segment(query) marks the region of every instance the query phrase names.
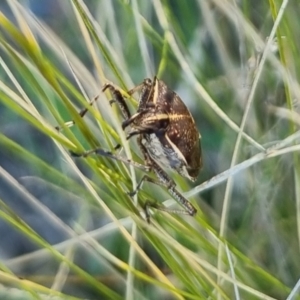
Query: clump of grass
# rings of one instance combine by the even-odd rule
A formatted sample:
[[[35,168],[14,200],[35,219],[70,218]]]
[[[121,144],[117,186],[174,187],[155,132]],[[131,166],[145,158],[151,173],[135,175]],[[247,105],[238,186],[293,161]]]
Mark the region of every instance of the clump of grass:
[[[1,293],[21,298],[97,299],[297,299],[299,272],[299,155],[298,64],[299,64],[296,3],[271,1],[253,6],[250,0],[238,4],[215,0],[209,4],[204,1],[151,1],[99,1],[93,3],[74,0],[48,4],[55,12],[47,20],[16,1],[8,1],[0,14],[1,76],[0,87],[2,111],[0,141],[2,155],[0,166],[2,191],[0,195],[0,217],[9,235],[1,244]],[[150,225],[145,222],[141,208],[147,199],[156,200],[167,206],[176,207],[176,202],[161,188],[148,185],[133,200],[126,194],[135,188],[143,173],[129,165],[97,155],[78,159],[71,157],[69,151],[80,152],[97,147],[112,151],[116,143],[123,146],[122,156],[142,163],[141,154],[135,142],[126,140],[118,110],[109,104],[110,95],[100,92],[105,82],[113,82],[124,93],[145,78],[156,74],[181,96],[191,110],[201,132],[204,166],[196,185],[192,186],[175,173],[171,175],[199,211],[195,218],[153,211]],[[88,114],[82,119],[77,112],[82,108],[88,108]],[[136,110],[136,99],[128,98],[130,109]],[[74,127],[65,126],[65,121],[75,121]],[[89,101],[98,96],[93,106]]]

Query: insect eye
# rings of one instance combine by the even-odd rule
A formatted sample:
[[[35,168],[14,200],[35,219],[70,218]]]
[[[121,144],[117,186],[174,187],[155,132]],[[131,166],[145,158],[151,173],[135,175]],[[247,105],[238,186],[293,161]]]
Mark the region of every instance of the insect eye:
[[[150,78],[146,78],[145,80],[144,78],[144,84],[149,85],[153,84],[152,83],[152,80]]]

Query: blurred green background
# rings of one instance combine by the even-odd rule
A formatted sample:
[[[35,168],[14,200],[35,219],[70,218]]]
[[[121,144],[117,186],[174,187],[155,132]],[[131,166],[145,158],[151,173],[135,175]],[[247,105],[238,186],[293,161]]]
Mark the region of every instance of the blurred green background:
[[[0,1],[0,8],[0,152],[0,221],[1,299],[33,299],[50,295],[65,299],[185,299],[300,299],[297,284],[299,279],[300,221],[298,132],[300,123],[299,110],[299,2],[285,0],[282,19],[280,13],[281,1],[188,1],[157,0],[153,1],[54,1]],[[120,124],[122,120],[117,108],[108,106],[109,95],[101,93],[102,86],[109,80],[125,92],[154,74],[179,94],[190,110],[200,131],[204,165],[196,182],[192,183],[171,172],[171,176],[199,209],[197,218],[154,211],[150,226],[138,214],[147,198],[162,202],[172,197],[162,188],[145,183],[137,199],[132,200],[126,193],[132,190],[144,173],[125,164],[104,157],[72,158],[67,150],[81,152],[98,146],[111,151],[118,142],[125,146],[121,154],[142,163],[142,156],[135,142],[126,143]],[[75,119],[76,126],[57,132],[54,127]],[[84,106],[90,109],[82,121],[76,113]],[[131,111],[135,111],[137,102],[128,98]],[[100,94],[98,101],[92,107],[87,102]],[[175,202],[165,201],[165,205],[177,208]],[[280,18],[280,23],[273,35],[272,28]],[[258,161],[250,163],[257,155],[261,155]],[[279,144],[290,136],[290,141]]]

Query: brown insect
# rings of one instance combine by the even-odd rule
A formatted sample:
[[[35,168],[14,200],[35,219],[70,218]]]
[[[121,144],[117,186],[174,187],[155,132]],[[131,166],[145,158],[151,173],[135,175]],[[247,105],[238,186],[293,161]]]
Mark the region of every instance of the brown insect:
[[[130,130],[128,134],[127,139],[137,135],[137,141],[144,157],[144,167],[147,171],[151,170],[156,174],[157,180],[144,174],[135,191],[128,193],[132,196],[135,195],[145,181],[151,182],[166,187],[175,200],[181,204],[185,210],[181,211],[175,210],[168,210],[160,205],[148,201],[145,206],[146,217],[149,223],[150,218],[148,207],[150,206],[159,209],[177,213],[184,213],[192,216],[196,214],[197,210],[176,188],[176,184],[161,167],[173,169],[181,175],[193,181],[197,178],[200,169],[202,165],[200,139],[200,135],[197,129],[194,119],[186,106],[175,92],[169,89],[164,82],[154,77],[154,80],[146,79],[139,85],[127,92],[131,95],[138,91],[140,92],[139,103],[136,114],[131,115],[125,100],[120,91],[110,84],[106,84],[103,88],[103,91],[109,89],[113,96],[111,103],[117,103],[122,113],[125,120],[121,125],[124,130],[130,126]],[[139,164],[128,160],[101,149],[94,149],[81,154],[73,154],[77,156],[86,156],[92,153],[103,155],[116,159],[131,163],[137,166],[142,166]],[[87,110],[79,114],[83,116]]]

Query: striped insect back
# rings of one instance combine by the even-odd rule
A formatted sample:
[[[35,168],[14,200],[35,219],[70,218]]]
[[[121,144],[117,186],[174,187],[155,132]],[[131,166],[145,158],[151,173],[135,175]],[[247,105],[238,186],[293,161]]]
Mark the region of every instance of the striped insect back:
[[[176,93],[168,88],[166,84],[162,81],[154,78],[153,82],[148,79],[144,80],[145,85],[140,97],[139,106],[137,112],[139,115],[132,124],[132,128],[142,130],[142,143],[153,160],[165,167],[173,169],[183,176],[193,180],[197,177],[202,164],[201,157],[200,136],[193,118],[187,107]]]

